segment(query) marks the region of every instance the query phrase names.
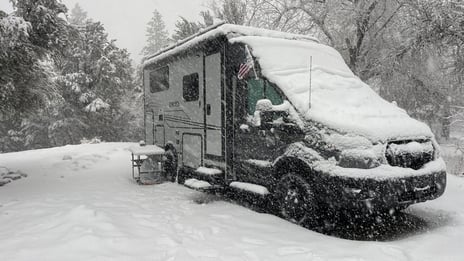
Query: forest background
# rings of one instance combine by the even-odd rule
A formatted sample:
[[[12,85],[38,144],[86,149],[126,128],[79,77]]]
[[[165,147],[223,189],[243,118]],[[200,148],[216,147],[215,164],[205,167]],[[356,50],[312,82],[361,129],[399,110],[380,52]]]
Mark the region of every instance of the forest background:
[[[155,9],[146,29],[147,43],[141,54],[149,55],[204,28],[220,21],[314,36],[338,50],[352,70],[386,100],[394,101],[411,115],[429,124],[440,142],[463,143],[452,134],[463,136],[464,110],[464,1],[460,0],[212,0],[200,15],[203,21],[192,21],[180,16],[172,33],[167,31],[162,15]],[[85,11],[78,4],[70,9],[58,0],[11,0],[13,11],[9,13],[0,10],[0,152],[7,152],[83,143],[91,140],[114,141],[137,141],[143,139],[143,98],[141,84],[141,65],[134,65],[127,50],[118,47],[115,40],[109,38],[104,26],[88,17]]]

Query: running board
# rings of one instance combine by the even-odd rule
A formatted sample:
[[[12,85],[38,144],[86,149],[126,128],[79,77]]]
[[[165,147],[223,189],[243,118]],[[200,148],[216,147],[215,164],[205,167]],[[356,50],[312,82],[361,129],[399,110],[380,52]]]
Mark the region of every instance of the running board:
[[[237,201],[241,204],[245,203],[246,205],[253,206],[253,209],[260,211],[266,212],[272,208],[272,195],[268,189],[264,186],[251,183],[239,182],[231,182],[229,185],[229,195],[232,199]]]
[[[204,181],[216,187],[225,185],[224,178],[225,176],[222,170],[214,168],[200,167],[193,171],[191,178],[198,179],[196,180]]]
[[[234,189],[242,191],[247,192],[265,197],[270,194],[269,190],[265,187],[260,185],[250,183],[238,182],[231,182],[229,186]]]
[[[213,185],[208,182],[203,180],[199,180],[194,178],[190,178],[190,179],[185,180],[184,185],[185,186],[192,189],[200,191],[209,191],[217,189],[221,189],[223,188],[222,186],[214,185]]]

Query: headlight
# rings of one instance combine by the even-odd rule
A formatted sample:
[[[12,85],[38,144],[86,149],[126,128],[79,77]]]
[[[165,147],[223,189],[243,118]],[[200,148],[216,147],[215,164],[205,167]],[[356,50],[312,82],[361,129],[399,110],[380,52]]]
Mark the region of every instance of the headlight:
[[[367,169],[374,168],[380,166],[381,161],[377,155],[371,150],[367,149],[368,150],[356,149],[352,149],[348,150],[341,151],[339,162],[340,167],[348,168],[352,168]]]

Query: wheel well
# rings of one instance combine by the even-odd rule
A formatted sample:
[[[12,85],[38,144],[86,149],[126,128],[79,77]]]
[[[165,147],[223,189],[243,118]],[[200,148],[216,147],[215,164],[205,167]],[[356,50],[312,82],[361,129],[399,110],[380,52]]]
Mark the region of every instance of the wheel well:
[[[300,159],[293,157],[287,157],[281,159],[274,165],[275,173],[275,179],[278,180],[284,175],[289,172],[294,172],[297,174],[303,173],[307,173],[309,174],[311,172],[311,168],[307,163]],[[306,179],[310,176],[309,175],[300,175],[302,178]]]

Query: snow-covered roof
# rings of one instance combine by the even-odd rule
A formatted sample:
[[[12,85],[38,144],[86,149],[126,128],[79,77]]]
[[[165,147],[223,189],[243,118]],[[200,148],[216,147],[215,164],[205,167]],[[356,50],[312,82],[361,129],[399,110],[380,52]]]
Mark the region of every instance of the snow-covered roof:
[[[425,124],[409,117],[404,110],[384,100],[350,70],[339,53],[333,48],[319,43],[317,39],[312,37],[257,28],[227,24],[223,24],[208,28],[146,59],[145,66],[186,50],[202,42],[220,35],[227,35],[231,43],[238,42],[246,44],[251,47],[253,56],[258,60],[264,76],[278,85],[283,92],[304,118],[324,124],[331,128],[364,136],[374,141],[382,141],[405,138],[433,137],[430,128]],[[310,56],[313,62],[312,75],[311,106],[310,104]]]
[[[239,42],[244,43],[251,47],[252,54],[256,57],[261,67],[263,75],[278,86],[303,117],[307,119],[322,123],[331,128],[364,136],[374,141],[382,141],[405,138],[433,137],[430,129],[427,125],[412,118],[402,109],[383,99],[366,84],[353,74],[337,51],[330,47],[316,42],[251,36],[244,36],[230,39],[231,42]],[[312,74],[311,109],[310,105],[310,56],[313,60]]]
[[[315,38],[310,36],[288,33],[277,31],[258,28],[238,25],[230,24],[218,24],[204,29],[199,32],[168,47],[161,50],[153,55],[144,58],[144,66],[157,62],[167,57],[184,51],[200,43],[209,39],[212,39],[221,35],[236,36],[259,36],[275,38],[302,40],[320,42]]]

